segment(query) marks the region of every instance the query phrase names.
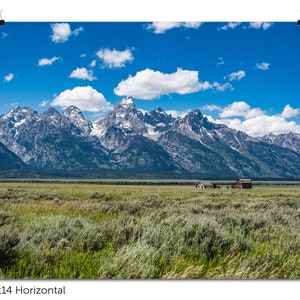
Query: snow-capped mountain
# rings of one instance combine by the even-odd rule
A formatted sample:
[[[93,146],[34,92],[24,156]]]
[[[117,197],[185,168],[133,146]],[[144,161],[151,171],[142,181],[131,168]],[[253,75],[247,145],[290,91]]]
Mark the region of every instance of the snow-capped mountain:
[[[184,169],[196,172],[202,172],[208,176],[214,173],[222,177],[232,176],[251,177],[293,177],[299,173],[298,169],[300,165],[299,154],[287,149],[263,142],[258,139],[248,136],[246,133],[232,129],[224,125],[210,122],[201,114],[200,110],[194,110],[188,114],[182,119],[177,119],[171,129],[166,132],[158,139],[158,143],[171,155],[174,161]]]
[[[143,120],[143,115],[141,111],[137,110],[133,101],[132,97],[126,97],[117,104],[111,112],[107,116],[100,120],[94,123],[93,131],[92,134],[98,137],[102,144],[108,149],[113,151],[120,152],[124,151],[128,146],[130,136],[142,135],[148,131]]]
[[[63,113],[63,117],[65,117],[67,119],[79,130],[80,134],[81,135],[85,136],[89,136],[90,135],[92,131],[93,123],[89,120],[85,118],[83,114],[78,107],[74,106],[69,106]]]
[[[158,108],[150,112],[146,112],[143,119],[147,128],[147,132],[144,135],[156,141],[158,139],[162,132],[169,130],[172,126],[175,120],[171,115],[166,113],[161,107]]]
[[[3,144],[17,155],[27,164],[31,167],[36,169],[59,170],[75,170],[83,168],[88,169],[94,169],[96,166],[104,168],[110,168],[111,164],[106,158],[105,148],[100,143],[98,139],[82,136],[83,132],[81,128],[85,128],[85,120],[81,125],[68,117],[76,115],[78,109],[74,107],[67,109],[65,113],[61,114],[55,108],[50,108],[40,115],[35,111],[29,108],[16,107],[7,114],[0,117],[0,140]]]
[[[161,108],[145,113],[137,109],[132,97],[126,97],[120,101],[106,117],[94,122],[87,119],[77,107],[71,106],[61,113],[52,107],[40,114],[30,108],[17,107],[4,115],[0,116],[0,142],[22,160],[27,166],[36,170],[69,171],[107,170],[111,172],[116,171],[129,171],[156,176],[169,171],[168,176],[185,177],[221,177],[225,178],[240,176],[253,177],[294,178],[300,176],[300,137],[296,134],[258,138],[249,137],[246,133],[232,129],[224,125],[212,123],[197,109],[189,113],[183,118],[175,118],[168,114]]]

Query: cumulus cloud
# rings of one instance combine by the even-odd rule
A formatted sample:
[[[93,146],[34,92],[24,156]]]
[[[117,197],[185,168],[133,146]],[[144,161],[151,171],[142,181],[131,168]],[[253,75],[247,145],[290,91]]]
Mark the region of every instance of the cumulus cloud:
[[[266,22],[252,22],[249,24],[249,28],[257,29],[261,29],[266,30],[270,28],[273,24],[274,23]]]
[[[105,66],[112,69],[115,68],[121,68],[125,66],[127,62],[132,62],[134,59],[132,53],[130,49],[127,49],[123,51],[119,51],[115,49],[111,50],[106,48],[105,49],[101,49],[97,52],[97,56],[102,60]]]
[[[247,119],[243,121],[239,119],[235,119],[231,120],[229,119],[217,120],[217,123],[222,123],[232,128],[246,132],[249,136],[263,136],[271,133],[276,134],[287,133],[292,132],[296,132],[300,133],[300,126],[293,121],[288,122],[282,117],[278,116],[274,116],[260,115],[262,116],[257,116],[253,118]]]
[[[276,134],[292,132],[296,132],[300,133],[300,126],[293,121],[287,121],[286,119],[296,116],[300,114],[300,108],[294,110],[290,105],[286,105],[281,114],[277,115],[273,115],[269,116],[263,111],[259,108],[251,108],[250,105],[243,101],[238,102],[234,102],[222,109],[219,115],[222,119],[214,120],[217,124],[218,123],[224,124],[231,128],[242,131],[246,132],[249,136],[263,136],[271,133]]]
[[[67,23],[54,23],[56,24],[51,24],[52,33],[51,37],[50,35],[52,41],[55,43],[62,43],[68,41],[69,37],[73,35],[76,36],[81,32],[83,31],[83,27],[80,27],[72,31],[70,25]]]
[[[111,110],[111,103],[107,102],[103,94],[94,89],[90,86],[79,86],[72,89],[68,89],[62,92],[57,96],[54,99],[51,103],[52,106],[59,106],[65,109],[69,106],[74,105],[83,111],[96,112],[103,111],[103,112]]]
[[[231,73],[231,74],[225,76],[224,78],[228,78],[230,82],[231,81],[238,80],[238,81],[245,77],[246,75],[246,73],[245,72],[241,70],[241,71]]]
[[[259,108],[251,108],[250,105],[243,101],[238,101],[240,102],[234,102],[231,104],[225,107],[220,114],[220,117],[225,118],[235,116],[243,117],[248,119],[256,116],[260,116],[264,114],[264,112]]]
[[[289,118],[295,117],[296,116],[300,114],[300,108],[293,109],[288,103],[284,108],[280,116],[286,119]]]
[[[84,68],[77,68],[74,70],[72,72],[69,77],[83,80],[87,80],[91,81],[96,80],[96,77],[93,76],[93,70],[87,70],[87,69],[83,67]]]
[[[12,79],[13,81],[14,75],[15,74],[11,73],[7,74],[9,75],[4,76],[4,82],[10,82]]]
[[[38,64],[38,66],[44,66],[51,65],[56,61],[62,60],[62,58],[61,57],[57,57],[55,56],[51,58],[50,59],[46,58],[39,59]]]
[[[270,63],[263,62],[261,63],[257,63],[256,66],[258,69],[264,70],[268,70],[270,66]]]
[[[147,68],[147,69],[137,72],[135,76],[130,76],[125,80],[121,81],[114,90],[115,94],[121,96],[131,96],[143,100],[151,100],[156,99],[163,95],[168,95],[173,93],[182,94],[180,95],[213,89],[219,91],[223,91],[227,89],[232,89],[232,87],[229,83],[221,84],[217,82],[211,83],[207,81],[203,82],[199,82],[198,75],[198,71],[191,71],[178,68],[176,72],[170,74],[166,74],[159,71],[155,71]]]
[[[135,76],[130,76],[125,80],[121,81],[118,85],[114,90],[115,94],[121,96],[129,95],[136,98],[144,100],[150,100],[161,97],[161,95],[174,93],[181,94],[187,94],[199,91],[201,89],[206,89],[208,84],[201,84],[198,80],[198,71],[193,71],[183,70],[178,68],[176,72],[170,74],[166,74],[148,69],[142,70],[144,71],[137,72]]]
[[[157,34],[162,34],[166,32],[168,30],[175,28],[188,28],[197,29],[203,24],[200,22],[153,22],[146,27],[147,30],[152,31]]]

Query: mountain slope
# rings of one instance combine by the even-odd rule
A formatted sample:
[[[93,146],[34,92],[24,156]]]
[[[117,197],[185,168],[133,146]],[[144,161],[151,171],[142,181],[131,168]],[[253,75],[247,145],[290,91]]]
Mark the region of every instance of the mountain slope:
[[[25,162],[34,169],[53,170],[60,171],[89,170],[100,168],[111,168],[112,164],[107,159],[105,150],[97,139],[90,137],[82,137],[83,131],[75,124],[70,121],[71,120],[53,108],[50,108],[41,115],[29,108],[22,108],[18,107],[2,117],[1,115],[0,122],[1,127],[0,134],[0,141],[6,145],[9,149],[15,153]]]
[[[182,119],[178,119],[170,130],[159,138],[158,142],[168,153],[172,154],[173,159],[183,168],[195,173],[203,174],[207,174],[220,177],[232,176],[233,175],[241,177],[296,177],[300,175],[300,155],[288,149],[265,143],[253,138],[242,132],[231,129],[224,125],[216,124],[210,122],[203,116],[199,110],[194,110],[188,114]]]
[[[137,109],[132,97],[126,97],[119,102],[107,116],[95,122],[88,120],[77,107],[71,106],[61,113],[54,108],[50,108],[41,114],[27,107],[17,107],[4,115],[0,116],[0,142],[5,153],[3,159],[8,161],[11,168],[17,167],[22,168],[28,166],[35,170],[60,172],[101,171],[106,170],[110,172],[145,174],[156,176],[165,172],[170,176],[196,178],[203,177],[226,178],[242,177],[273,178],[300,178],[300,150],[299,135],[293,134],[255,138],[249,136],[243,132],[232,129],[224,125],[212,123],[197,109],[190,112],[183,118],[175,118],[168,114],[161,108],[145,113]],[[7,160],[15,154],[19,165],[13,165],[13,159]],[[23,162],[18,161],[17,155]]]
[[[279,135],[270,134],[260,138],[259,139],[264,142],[275,145],[285,148],[290,149],[298,153],[300,153],[300,134],[298,133],[290,133],[292,132],[285,134],[277,134]]]
[[[0,171],[17,170],[24,170],[28,169],[26,165],[20,158],[1,143],[0,144]]]

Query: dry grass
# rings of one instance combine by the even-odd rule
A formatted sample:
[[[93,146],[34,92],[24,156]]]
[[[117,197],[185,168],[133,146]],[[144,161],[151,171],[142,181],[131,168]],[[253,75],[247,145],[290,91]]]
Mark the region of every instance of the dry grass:
[[[199,190],[187,185],[113,185],[41,183],[37,184],[23,183],[0,183],[0,251],[1,255],[0,274],[2,278],[140,278],[188,279],[193,278],[227,278],[244,279],[253,278],[300,279],[300,190],[296,188],[270,188],[258,187],[251,190],[235,190],[224,188],[213,190]]]

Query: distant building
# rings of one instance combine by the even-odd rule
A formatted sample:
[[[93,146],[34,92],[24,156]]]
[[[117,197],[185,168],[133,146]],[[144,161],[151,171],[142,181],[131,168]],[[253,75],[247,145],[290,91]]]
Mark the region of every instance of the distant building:
[[[238,179],[235,184],[232,185],[232,188],[247,189],[252,189],[252,180],[250,179]]]
[[[217,188],[216,184],[214,184],[208,181],[201,181],[200,183],[196,185],[196,188],[204,189],[209,188]]]

